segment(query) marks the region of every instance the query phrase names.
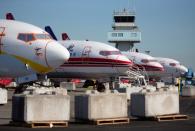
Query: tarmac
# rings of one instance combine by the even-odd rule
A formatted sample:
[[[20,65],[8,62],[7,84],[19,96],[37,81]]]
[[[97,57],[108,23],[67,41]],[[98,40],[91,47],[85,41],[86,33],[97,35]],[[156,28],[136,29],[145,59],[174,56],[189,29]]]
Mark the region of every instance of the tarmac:
[[[34,130],[39,131],[44,131],[48,130],[57,131],[93,131],[121,131],[121,130],[125,131],[129,130],[134,131],[142,131],[140,130],[149,131],[176,131],[181,130],[190,131],[194,131],[195,129],[195,97],[180,97],[180,113],[186,115],[188,115],[190,119],[188,120],[172,121],[162,122],[158,122],[153,120],[135,119],[131,120],[129,124],[115,125],[101,125],[103,126],[93,125],[88,123],[70,122],[68,127],[64,128],[60,127],[61,128],[36,128],[36,129],[24,127],[18,127],[10,126],[9,123],[11,120],[12,100],[11,96],[12,96],[13,91],[9,91],[8,94],[8,104],[4,105],[0,105],[0,131],[5,131],[3,130],[10,131],[30,131]]]

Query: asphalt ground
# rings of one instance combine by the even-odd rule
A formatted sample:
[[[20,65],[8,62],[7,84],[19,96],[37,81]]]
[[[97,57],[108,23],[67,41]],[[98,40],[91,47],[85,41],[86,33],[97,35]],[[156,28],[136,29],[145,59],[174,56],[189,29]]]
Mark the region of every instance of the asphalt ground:
[[[68,127],[64,128],[38,128],[38,129],[23,127],[18,127],[10,126],[9,123],[11,120],[11,110],[12,106],[11,101],[11,96],[13,92],[14,91],[9,91],[9,97],[8,104],[0,106],[0,131],[35,131],[50,131],[48,130],[57,131],[93,131],[143,131],[182,131],[180,130],[187,131],[195,131],[195,97],[180,97],[180,113],[183,114],[187,115],[191,118],[189,120],[175,121],[162,122],[158,122],[153,120],[149,120],[137,119],[131,120],[129,124],[117,125],[105,125],[99,126],[86,123],[80,123],[70,122]]]

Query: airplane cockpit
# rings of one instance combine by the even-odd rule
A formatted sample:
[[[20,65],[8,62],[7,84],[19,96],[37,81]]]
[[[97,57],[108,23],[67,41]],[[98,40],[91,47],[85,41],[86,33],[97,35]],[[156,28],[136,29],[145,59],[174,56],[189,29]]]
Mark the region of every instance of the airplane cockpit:
[[[119,51],[100,51],[99,54],[103,56],[116,55],[120,55],[122,53]]]
[[[31,33],[19,33],[17,39],[21,40],[25,42],[34,41],[39,39],[44,40],[49,40],[53,38],[48,34],[44,33],[37,33],[39,34]]]
[[[142,64],[143,63],[156,62],[158,61],[154,59],[141,59]]]

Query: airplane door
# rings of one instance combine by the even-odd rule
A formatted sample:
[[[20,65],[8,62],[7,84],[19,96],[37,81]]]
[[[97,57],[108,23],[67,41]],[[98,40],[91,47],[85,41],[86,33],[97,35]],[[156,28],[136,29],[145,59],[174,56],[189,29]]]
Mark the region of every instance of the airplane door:
[[[89,57],[91,52],[91,48],[93,47],[90,46],[85,46],[83,50],[81,55],[82,57],[82,62],[84,63],[88,63],[89,61]]]
[[[2,53],[3,45],[2,39],[5,35],[5,27],[0,27],[0,55]]]

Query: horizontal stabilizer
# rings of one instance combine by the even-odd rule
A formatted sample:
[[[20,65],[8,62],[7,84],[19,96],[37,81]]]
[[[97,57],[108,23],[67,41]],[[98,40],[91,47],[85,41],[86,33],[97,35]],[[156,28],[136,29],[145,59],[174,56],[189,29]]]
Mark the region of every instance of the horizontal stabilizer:
[[[68,37],[67,33],[62,33],[62,40],[70,40],[69,35]]]

